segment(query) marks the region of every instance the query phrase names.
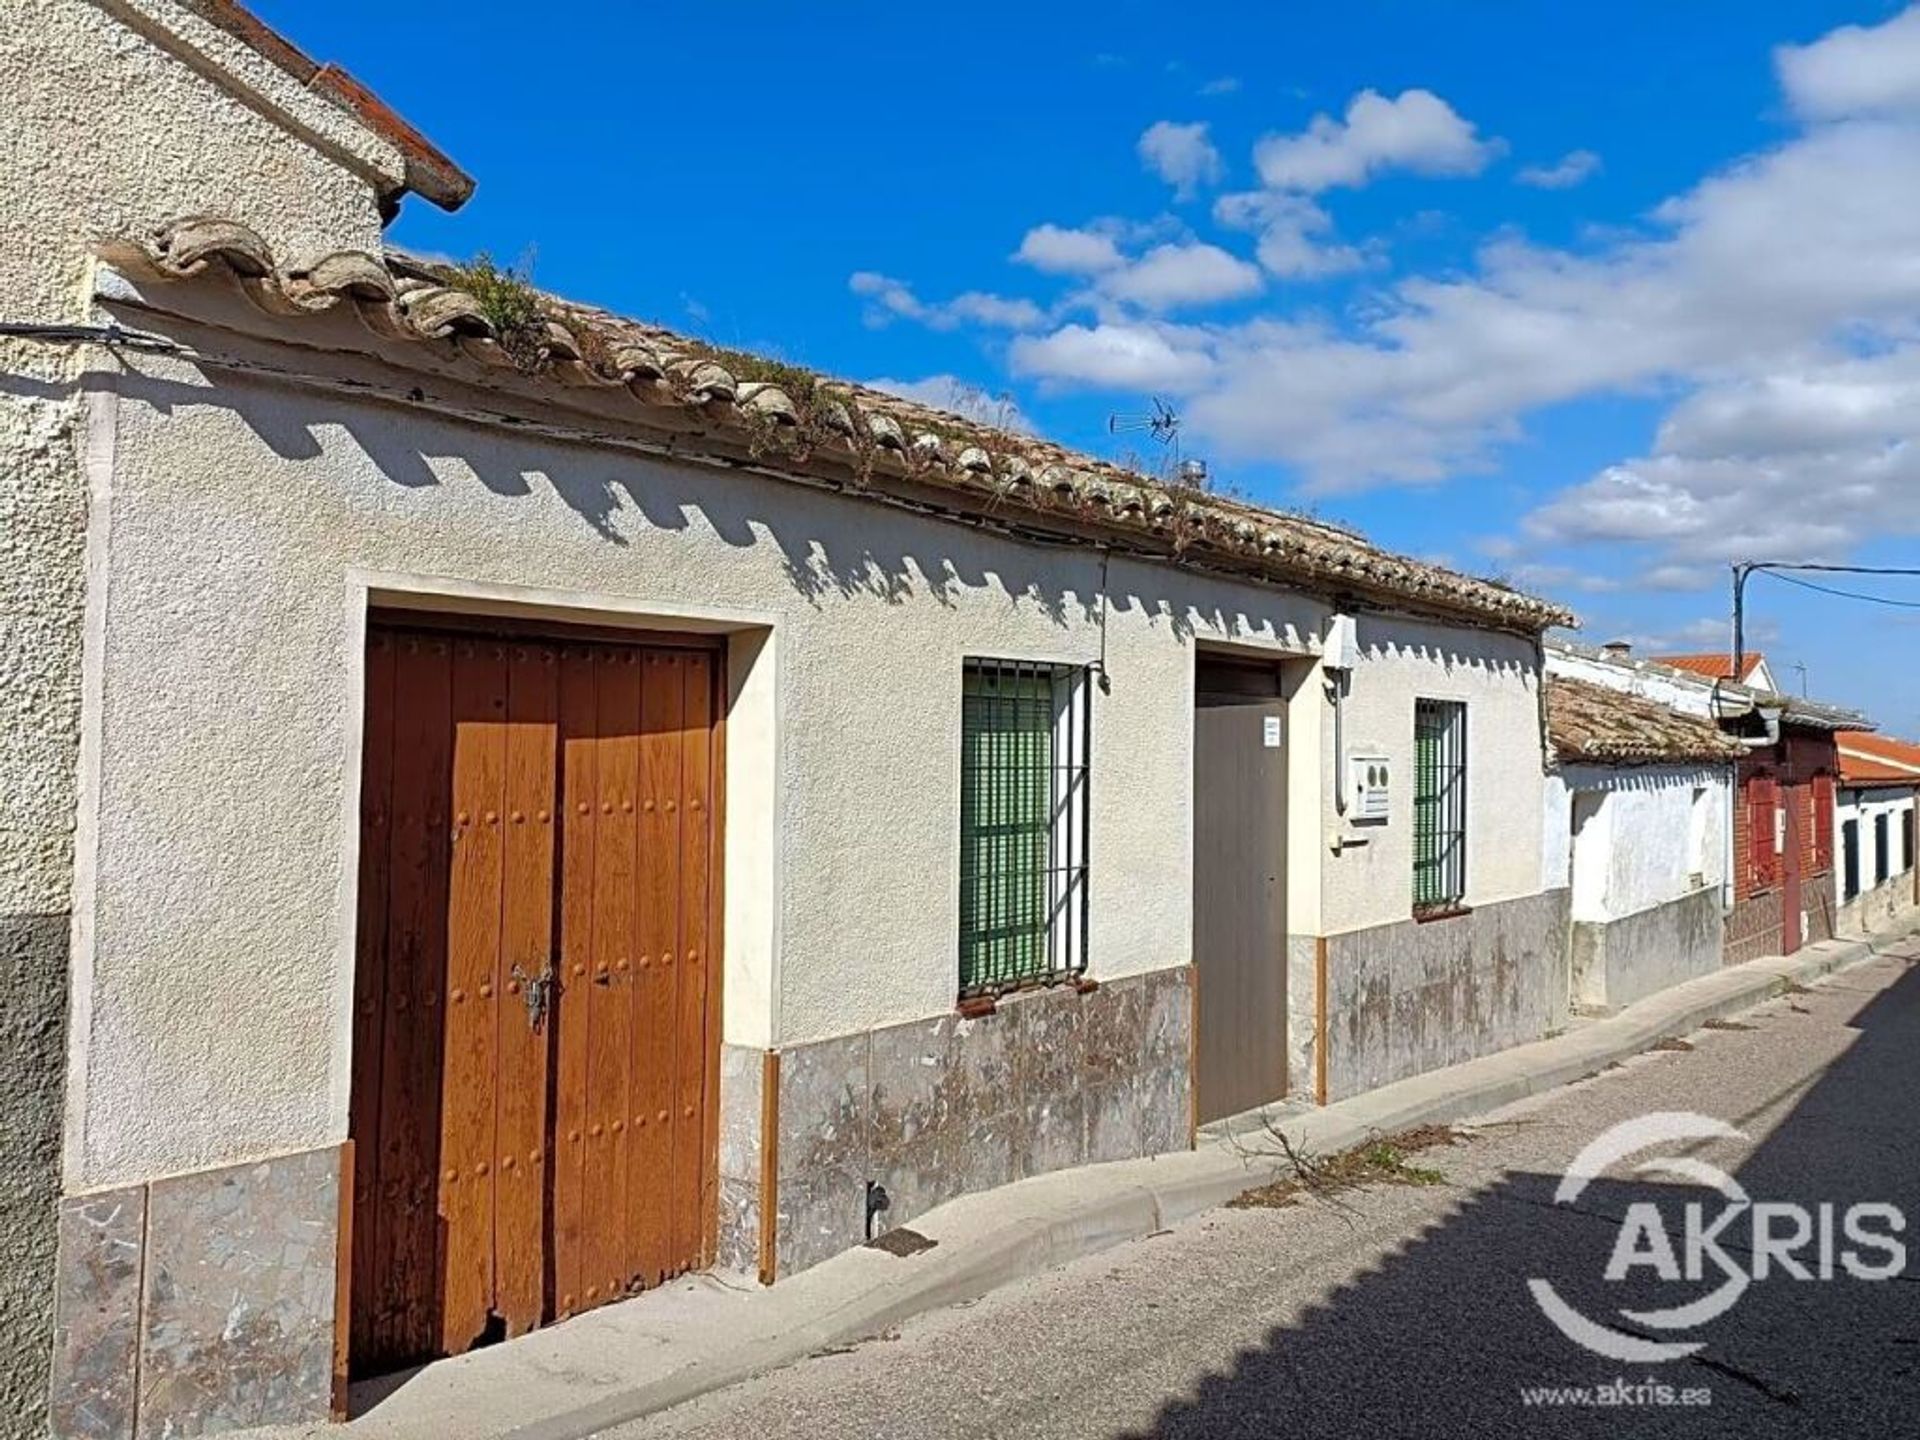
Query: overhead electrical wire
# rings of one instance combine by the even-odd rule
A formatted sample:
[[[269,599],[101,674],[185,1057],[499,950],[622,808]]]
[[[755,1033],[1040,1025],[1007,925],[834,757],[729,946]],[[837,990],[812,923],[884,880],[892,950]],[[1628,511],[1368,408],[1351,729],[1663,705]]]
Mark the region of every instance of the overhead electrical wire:
[[[1906,600],[1844,589],[1802,579],[1776,571],[1761,571],[1791,585],[1837,597],[1873,603],[1895,608],[1920,609],[1920,601]],[[1920,570],[1861,570],[1852,573],[1876,573],[1910,575],[1920,575]]]

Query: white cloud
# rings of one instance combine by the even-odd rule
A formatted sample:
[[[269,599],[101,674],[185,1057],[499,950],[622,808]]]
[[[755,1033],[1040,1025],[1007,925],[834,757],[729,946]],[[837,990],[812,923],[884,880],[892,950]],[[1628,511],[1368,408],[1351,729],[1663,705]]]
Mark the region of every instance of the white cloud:
[[[1036,303],[1024,298],[1003,296],[979,291],[968,291],[957,296],[938,309],[955,324],[972,323],[994,328],[1017,329],[1034,329],[1045,323],[1047,315]]]
[[[1524,166],[1515,177],[1520,184],[1542,189],[1566,189],[1578,186],[1601,169],[1600,156],[1591,150],[1575,149],[1550,166]]]
[[[1844,25],[1807,46],[1780,46],[1774,59],[1786,97],[1798,113],[1815,120],[1920,109],[1920,8],[1911,8],[1879,26]]]
[[[1047,312],[1030,300],[976,291],[965,292],[945,302],[924,302],[906,282],[877,272],[861,271],[849,276],[849,290],[868,300],[867,323],[881,326],[896,318],[910,319],[938,330],[953,330],[964,324],[1019,330],[1034,329],[1046,324]]]
[[[1906,517],[1920,491],[1920,349],[1910,346],[1871,357],[1839,360],[1794,373],[1761,375],[1707,385],[1673,407],[1660,427],[1652,454],[1616,464],[1563,492],[1525,518],[1525,530],[1537,540],[1567,545],[1624,541],[1649,546],[1659,558],[1642,580],[1668,588],[1698,581],[1702,568],[1729,558],[1840,558],[1860,537],[1877,532],[1920,530],[1920,522]]]
[[[1516,529],[1527,565],[1591,570],[1578,556],[1585,545],[1625,547],[1607,571],[1642,589],[1707,584],[1728,558],[1842,556],[1865,537],[1920,536],[1920,204],[1920,106],[1903,111],[1908,61],[1834,73],[1834,55],[1904,56],[1920,7],[1869,31],[1844,30],[1780,56],[1780,79],[1805,125],[1776,145],[1735,160],[1655,208],[1644,220],[1561,249],[1502,234],[1465,266],[1436,276],[1407,275],[1367,295],[1364,308],[1172,325],[1167,312],[1255,294],[1261,274],[1245,260],[1186,236],[1149,238],[1104,221],[1084,232],[1041,226],[1021,258],[1090,279],[1057,308],[1088,306],[1092,319],[1015,336],[1006,353],[1014,373],[1049,385],[1179,394],[1189,435],[1213,457],[1285,463],[1317,491],[1436,481],[1489,468],[1534,412],[1595,397],[1631,397],[1659,407],[1649,441],[1537,506]],[[1360,96],[1347,114],[1262,147],[1264,191],[1218,199],[1214,222],[1257,235],[1265,272],[1295,280],[1371,262],[1371,250],[1341,245],[1313,195],[1395,166],[1458,174],[1485,164],[1489,147],[1442,102]],[[876,276],[869,298],[882,307],[899,302],[896,283]],[[1911,83],[1920,94],[1920,52],[1913,53]],[[1443,123],[1406,126],[1409,113]]]
[[[868,387],[1004,430],[1030,434],[1034,428],[1009,393],[995,394],[949,373],[941,373],[914,380],[879,377],[864,382]]]
[[[1255,147],[1255,163],[1263,182],[1270,188],[1316,193],[1334,186],[1361,186],[1379,172],[1397,169],[1430,176],[1477,175],[1499,151],[1498,142],[1480,140],[1474,127],[1438,96],[1424,89],[1407,90],[1391,100],[1369,88],[1351,98],[1343,120],[1323,113],[1316,116],[1303,133],[1265,136]]]
[[[1144,165],[1173,187],[1177,198],[1189,199],[1203,186],[1217,183],[1224,171],[1221,157],[1209,139],[1206,122],[1183,124],[1162,120],[1149,127],[1138,139],[1138,152]]]
[[[857,271],[849,277],[849,290],[873,302],[870,308],[870,322],[882,322],[888,316],[922,319],[927,309],[906,283],[877,272]]]
[[[1057,274],[1094,274],[1117,267],[1123,263],[1123,258],[1114,240],[1109,235],[1090,229],[1066,228],[1048,222],[1028,231],[1013,258],[1040,271]]]
[[[1032,378],[1113,389],[1187,391],[1208,380],[1215,364],[1203,348],[1166,326],[1109,322],[1090,327],[1071,323],[1043,337],[1023,336],[1014,340],[1008,356],[1015,373]]]
[[[1210,304],[1244,297],[1260,291],[1264,282],[1259,268],[1211,244],[1192,243],[1159,245],[1125,267],[1107,274],[1098,281],[1102,295],[1158,312],[1186,306]]]
[[[1202,97],[1217,97],[1237,93],[1243,84],[1237,76],[1221,76],[1203,83],[1196,92]]]
[[[1257,191],[1222,195],[1214,204],[1214,218],[1221,226],[1260,233],[1256,256],[1268,272],[1288,279],[1313,279],[1355,270],[1368,263],[1366,255],[1352,246],[1329,242],[1333,224],[1327,212],[1306,196],[1270,191]]]
[[[1475,271],[1460,278],[1402,280],[1357,328],[1319,333],[1249,326],[1221,333],[1214,344],[1222,378],[1188,413],[1234,450],[1302,464],[1321,485],[1434,478],[1482,462],[1528,411],[1589,394],[1642,390],[1653,383],[1697,387],[1724,375],[1793,376],[1847,337],[1905,346],[1920,334],[1920,209],[1904,198],[1920,192],[1920,126],[1851,123],[1817,129],[1777,150],[1743,160],[1660,208],[1657,230],[1577,254],[1506,240],[1485,248]]]
[[[1708,615],[1658,630],[1646,631],[1632,629],[1597,632],[1607,638],[1621,640],[1642,656],[1684,654],[1727,649],[1731,644],[1730,623],[1728,617]],[[1778,626],[1756,619],[1747,625],[1748,645],[1773,643],[1779,639]]]
[[[1776,555],[1840,557],[1868,535],[1920,535],[1920,205],[1920,113],[1817,122],[1775,148],[1739,159],[1658,207],[1647,224],[1564,250],[1500,238],[1463,275],[1403,278],[1348,318],[1302,323],[1267,317],[1182,330],[1127,329],[1134,354],[1155,360],[1153,384],[1183,387],[1188,432],[1218,455],[1288,463],[1317,490],[1430,482],[1487,468],[1535,410],[1604,395],[1660,398],[1666,411],[1644,454],[1626,456],[1536,508],[1521,526],[1532,563],[1564,564],[1554,547],[1625,546],[1644,586],[1691,585],[1729,559]],[[1248,228],[1288,220],[1262,258],[1278,272],[1320,263],[1312,250],[1290,258],[1280,242],[1328,242],[1314,211],[1274,209],[1264,198],[1222,197],[1216,218]],[[1077,342],[1039,348],[1027,363],[1056,383],[1113,384],[1115,336],[1101,327],[1105,348]]]

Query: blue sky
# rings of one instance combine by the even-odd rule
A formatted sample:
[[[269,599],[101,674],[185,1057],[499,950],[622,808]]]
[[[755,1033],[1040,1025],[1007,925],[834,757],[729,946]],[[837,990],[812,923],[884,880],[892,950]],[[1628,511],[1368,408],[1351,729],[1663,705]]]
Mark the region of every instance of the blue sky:
[[[1184,416],[1184,447],[1242,493],[1358,526],[1382,543],[1562,597],[1588,620],[1585,637],[1691,650],[1725,645],[1726,562],[1745,557],[1920,565],[1920,13],[1875,0],[1579,6],[1393,3],[1220,5],[615,5],[257,0],[256,9],[312,53],[355,72],[477,176],[478,194],[454,216],[412,199],[392,230],[399,243],[444,254],[532,255],[539,284],[744,348],[965,406],[1005,395],[1032,428],[1113,459],[1141,441],[1109,436],[1106,420],[1163,396]],[[1920,612],[1834,599],[1763,577],[1753,583],[1751,627],[1787,682],[1804,663],[1815,694],[1870,708],[1890,731],[1920,734]],[[1920,578],[1853,584],[1920,603]]]

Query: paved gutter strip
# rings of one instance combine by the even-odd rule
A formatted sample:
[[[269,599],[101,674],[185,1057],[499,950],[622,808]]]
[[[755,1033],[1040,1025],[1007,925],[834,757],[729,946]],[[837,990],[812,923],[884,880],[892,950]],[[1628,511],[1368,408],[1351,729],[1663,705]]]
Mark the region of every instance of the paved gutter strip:
[[[1296,1148],[1327,1155],[1381,1134],[1478,1115],[1567,1083],[1782,994],[1783,982],[1805,984],[1876,956],[1916,928],[1912,925],[1867,939],[1822,941],[1790,957],[1769,957],[1689,981],[1568,1033],[1396,1083],[1323,1109],[1258,1111],[1206,1129],[1194,1151],[1064,1171],[949,1202],[912,1223],[938,1246],[906,1259],[863,1248],[841,1255],[764,1291],[709,1289],[686,1295],[663,1294],[635,1306],[631,1340],[648,1353],[619,1355],[625,1336],[609,1334],[595,1359],[614,1368],[623,1360],[670,1367],[584,1404],[514,1425],[511,1412],[525,1413],[539,1384],[505,1390],[514,1380],[514,1346],[470,1357],[506,1373],[447,1375],[447,1404],[465,1410],[498,1385],[503,1400],[492,1425],[465,1429],[505,1440],[577,1440],[803,1359],[820,1350],[873,1337],[917,1314],[969,1300],[1019,1279],[1157,1232],[1281,1175],[1290,1166],[1261,1135],[1269,1119]],[[403,1393],[364,1418],[370,1436],[442,1435],[449,1410]],[[536,1378],[552,1384],[561,1377],[548,1367]],[[672,1307],[643,1318],[640,1312],[664,1302]],[[585,1384],[622,1384],[603,1373]]]

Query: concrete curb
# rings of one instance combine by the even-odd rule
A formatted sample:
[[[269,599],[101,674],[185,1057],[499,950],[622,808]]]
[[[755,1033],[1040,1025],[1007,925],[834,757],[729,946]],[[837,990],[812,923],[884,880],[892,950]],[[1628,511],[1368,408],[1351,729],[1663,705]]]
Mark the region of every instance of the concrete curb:
[[[1209,1129],[1194,1151],[1060,1172],[951,1202],[913,1221],[913,1228],[939,1242],[936,1248],[905,1260],[863,1248],[838,1257],[763,1292],[742,1297],[719,1328],[697,1323],[681,1334],[688,1359],[664,1373],[572,1410],[504,1431],[505,1440],[577,1440],[797,1361],[824,1348],[871,1337],[916,1314],[978,1297],[1012,1281],[1165,1229],[1272,1178],[1286,1168],[1283,1158],[1250,1153],[1234,1136],[1256,1132],[1270,1119],[1295,1146],[1330,1154],[1376,1135],[1477,1115],[1591,1075],[1608,1065],[1780,995],[1783,982],[1807,983],[1874,957],[1916,928],[1911,925],[1866,939],[1819,942],[1790,957],[1769,957],[1687,982],[1562,1035],[1414,1078],[1318,1110],[1254,1112]]]

